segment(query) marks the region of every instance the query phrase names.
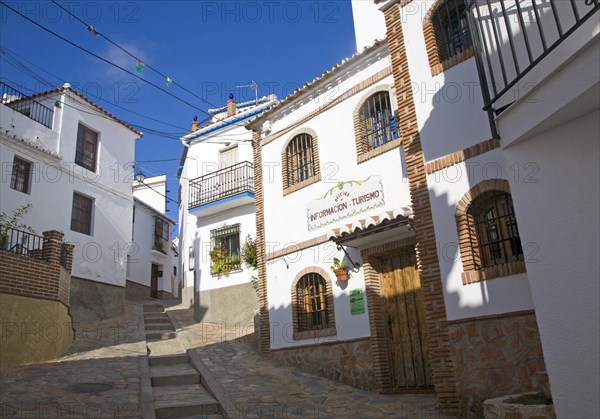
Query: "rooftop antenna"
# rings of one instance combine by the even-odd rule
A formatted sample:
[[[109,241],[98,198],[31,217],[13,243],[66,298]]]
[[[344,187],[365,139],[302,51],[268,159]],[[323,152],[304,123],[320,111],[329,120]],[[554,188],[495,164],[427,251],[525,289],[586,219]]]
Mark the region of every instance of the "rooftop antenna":
[[[245,88],[249,87],[255,90],[255,105],[259,104],[258,103],[258,86],[257,84],[253,79],[250,84],[244,85],[239,85],[235,87],[238,88]]]

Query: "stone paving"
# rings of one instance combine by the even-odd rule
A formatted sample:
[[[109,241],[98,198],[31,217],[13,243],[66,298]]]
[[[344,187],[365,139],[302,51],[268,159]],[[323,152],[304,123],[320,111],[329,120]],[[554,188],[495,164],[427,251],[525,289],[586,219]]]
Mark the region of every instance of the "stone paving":
[[[141,306],[137,304],[127,304],[124,315],[104,321],[76,326],[76,339],[63,357],[56,360],[19,367],[5,368],[0,371],[0,418],[76,418],[85,417],[114,418],[138,418],[143,416],[143,362],[147,362],[144,334],[140,327]],[[39,336],[24,336],[23,338],[39,338]]]
[[[188,349],[192,349],[210,374],[204,377],[212,389],[219,386],[229,399],[225,403],[233,404],[234,409],[228,409],[230,416],[256,418],[382,418],[386,417],[403,418],[436,418],[449,417],[435,410],[435,396],[431,394],[419,394],[385,395],[360,390],[342,383],[332,381],[292,368],[279,365],[265,357],[258,355],[253,348],[255,343],[246,329],[212,324],[194,323],[192,310],[184,310],[179,307],[172,307],[168,311],[178,331],[178,340]]]
[[[148,343],[147,349],[144,336],[141,302],[127,303],[124,315],[102,322],[90,323],[76,327],[76,340],[62,359],[0,370],[0,418],[64,417],[69,418],[154,418],[154,408],[148,363],[148,349],[152,355],[183,353],[188,349],[193,362],[202,375],[202,382],[222,405],[224,417],[251,418],[442,418],[446,416],[434,409],[435,397],[431,394],[382,395],[361,390],[295,369],[279,365],[255,352],[251,330],[240,328],[224,328],[219,325],[194,323],[192,310],[176,306],[169,308],[168,312],[178,332],[177,338]],[[168,400],[169,395],[159,395],[160,402]],[[98,386],[108,384],[109,389]]]

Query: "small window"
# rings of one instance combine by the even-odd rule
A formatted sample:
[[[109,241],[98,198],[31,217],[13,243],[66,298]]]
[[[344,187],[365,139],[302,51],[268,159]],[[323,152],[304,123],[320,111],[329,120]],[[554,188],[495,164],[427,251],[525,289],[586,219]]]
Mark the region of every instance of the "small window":
[[[240,243],[240,224],[229,226],[223,228],[211,230],[211,249],[210,253],[211,259],[211,275],[226,275],[231,272],[241,270]]]
[[[74,192],[73,197],[71,221],[71,230],[79,232],[84,234],[91,235],[93,202],[94,202],[93,198],[87,197],[76,192]]]
[[[173,275],[176,276],[177,276],[177,266],[173,266]]]
[[[458,55],[463,52],[472,47],[472,42],[469,29],[467,6],[465,0],[446,0],[438,9],[433,18],[434,27],[436,38],[436,44],[439,60],[443,62],[454,56]]]
[[[523,251],[520,239],[511,197],[509,194],[497,191],[490,191],[474,200],[469,209],[467,220],[471,223],[469,230],[475,236],[470,238],[473,244],[472,249],[475,269],[489,268],[494,266],[523,260]]]
[[[313,149],[313,137],[309,134],[303,133],[295,136],[289,143],[286,148],[285,156],[286,162],[286,171],[285,175],[287,179],[287,185],[290,186],[301,182],[307,180],[315,175],[315,163]]]
[[[389,93],[386,91],[379,91],[368,97],[361,106],[358,115],[359,119],[358,121],[359,125],[357,134],[358,138],[359,153],[363,153],[375,149],[400,138],[399,130],[396,123],[393,113]]]
[[[167,249],[167,245],[169,241],[169,223],[166,221],[158,217],[155,217],[155,229],[153,237],[153,249],[166,254]]]
[[[30,185],[31,163],[20,158],[15,155],[13,162],[12,170],[11,181],[10,187],[15,190],[28,194],[30,193]]]
[[[329,328],[327,304],[327,285],[325,279],[320,275],[316,273],[311,273],[303,276],[297,283],[296,290],[299,305],[297,314],[298,318],[298,331],[301,332]]]
[[[80,124],[79,123],[78,130],[75,163],[93,172],[97,171],[96,170],[98,143],[98,133]]]

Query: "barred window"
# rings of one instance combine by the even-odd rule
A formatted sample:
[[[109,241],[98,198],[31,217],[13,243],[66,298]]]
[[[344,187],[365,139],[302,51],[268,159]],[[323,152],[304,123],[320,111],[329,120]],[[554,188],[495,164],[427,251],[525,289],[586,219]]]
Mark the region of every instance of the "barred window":
[[[84,234],[91,235],[92,219],[92,214],[94,199],[75,192],[74,191],[73,195],[71,222],[71,230],[79,232]]]
[[[80,124],[79,123],[78,129],[76,150],[75,163],[93,172],[96,172],[98,137],[98,133]]]
[[[211,230],[211,275],[219,275],[223,273],[227,273],[241,270],[240,241],[240,223],[222,228]]]
[[[20,158],[14,155],[10,187],[15,190],[28,194],[30,191],[30,183],[31,163]]]
[[[497,265],[523,260],[523,252],[512,201],[510,194],[498,191],[490,191],[476,198],[467,211],[472,252],[475,269],[487,268]]]
[[[472,41],[469,29],[468,18],[468,12],[466,0],[447,0],[439,5],[435,14],[432,19],[435,35],[435,40],[439,61],[443,62],[463,52],[472,47]]]
[[[325,279],[320,275],[316,273],[310,273],[303,276],[298,282],[296,286],[297,299],[298,303],[297,321],[299,332],[329,328],[327,304],[327,285]]]
[[[290,186],[308,179],[316,174],[313,147],[313,137],[309,134],[303,133],[295,136],[287,145],[285,154],[287,173],[287,185]]]
[[[155,217],[155,229],[153,237],[153,249],[161,252],[166,254],[167,250],[167,244],[169,240],[169,223],[166,221],[158,217]]]
[[[392,109],[389,92],[385,91],[379,91],[368,97],[361,106],[359,112],[359,128],[358,137],[359,153],[366,152],[379,147],[389,142],[400,138],[400,133],[395,120]]]

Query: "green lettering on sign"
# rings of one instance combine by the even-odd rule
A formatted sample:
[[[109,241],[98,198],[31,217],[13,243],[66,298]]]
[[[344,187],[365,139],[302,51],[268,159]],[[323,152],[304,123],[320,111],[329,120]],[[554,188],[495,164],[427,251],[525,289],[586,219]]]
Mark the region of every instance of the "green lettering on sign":
[[[357,315],[365,313],[364,302],[364,293],[363,289],[354,289],[350,290],[349,297],[350,305],[350,309],[351,315]]]

